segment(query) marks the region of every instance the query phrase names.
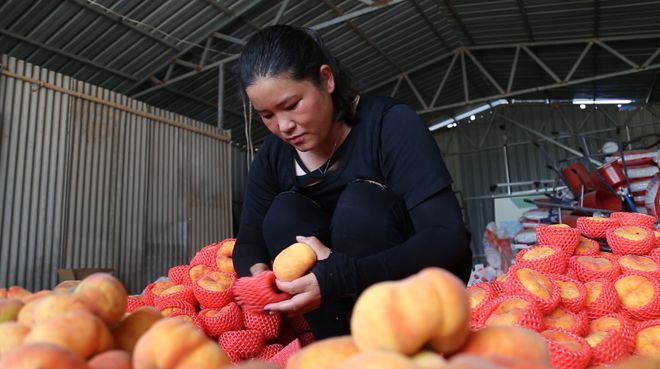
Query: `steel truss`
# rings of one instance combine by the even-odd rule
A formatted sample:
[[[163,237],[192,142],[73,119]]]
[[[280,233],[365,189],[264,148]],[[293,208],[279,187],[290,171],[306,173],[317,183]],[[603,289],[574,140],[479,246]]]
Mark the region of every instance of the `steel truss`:
[[[660,34],[639,35],[552,41],[544,41],[504,44],[463,46],[443,55],[370,87],[368,92],[394,83],[394,93],[403,79],[413,86],[411,77],[413,73],[443,62],[449,59],[449,64],[440,81],[432,100],[428,102],[423,99],[419,93],[414,93],[422,108],[417,113],[424,114],[526,94],[616,77],[652,70],[660,69],[660,62],[654,63],[660,53],[660,47],[651,53],[643,64],[638,64],[612,47],[609,43],[615,42],[660,39]],[[590,50],[596,47],[606,51],[629,66],[628,68],[608,73],[596,73],[588,77],[574,78],[575,73]],[[568,45],[582,45],[582,51],[573,63],[568,73],[564,76],[560,76],[547,65],[532,49],[540,47],[559,47]],[[495,79],[475,54],[475,51],[487,51],[490,50],[510,50],[513,56],[513,60],[506,84]],[[528,88],[515,90],[513,86],[518,72],[518,66],[521,52],[528,55],[540,69],[551,78],[552,82]],[[473,64],[497,92],[488,96],[476,98],[471,98],[470,87],[468,83],[468,62]],[[461,74],[463,95],[461,100],[441,105],[436,105],[452,72]]]

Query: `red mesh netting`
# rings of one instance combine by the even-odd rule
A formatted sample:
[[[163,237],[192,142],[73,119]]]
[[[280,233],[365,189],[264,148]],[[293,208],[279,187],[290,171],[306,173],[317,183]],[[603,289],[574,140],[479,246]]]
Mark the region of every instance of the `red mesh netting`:
[[[617,260],[622,273],[623,274],[634,274],[645,275],[656,279],[660,279],[660,265],[652,258],[648,256],[630,255],[622,255]]]
[[[577,276],[580,281],[585,282],[597,279],[604,278],[613,281],[620,275],[620,270],[617,262],[608,257],[602,256],[599,253],[599,256],[574,256],[569,259],[569,266],[576,271]],[[599,270],[598,268],[602,268],[604,270]]]
[[[549,276],[560,288],[560,305],[575,313],[582,311],[584,309],[587,292],[582,282],[574,278],[569,277],[565,275],[554,274]],[[559,282],[571,283],[577,291],[577,296],[571,296],[570,293],[575,291],[573,291],[566,286],[567,290],[562,293],[562,283]]]
[[[159,299],[155,304],[156,309],[158,309],[163,315],[168,316],[173,313],[178,311],[182,311],[188,315],[192,315],[196,314],[195,306],[186,301],[171,299]],[[167,309],[173,310],[170,313],[162,312]]]
[[[642,352],[640,352],[640,348],[636,346],[638,339],[642,342],[641,334],[650,334],[647,332],[643,332],[645,329],[653,327],[660,326],[660,318],[655,320],[651,320],[640,322],[634,326],[635,332],[635,352],[638,354],[645,354]],[[654,335],[654,339],[656,344],[654,347],[654,353],[658,354],[658,345],[657,347],[658,337]]]
[[[542,273],[526,268],[515,265],[509,269],[507,279],[505,286],[505,293],[512,295],[520,295],[527,296],[536,302],[538,307],[543,314],[553,311],[556,308],[560,301],[560,290],[556,283],[553,282],[551,278]],[[546,279],[551,285],[550,298],[545,298],[534,293],[522,283],[518,274],[524,272],[530,273],[529,278],[535,278],[539,280]],[[527,282],[534,285],[539,281],[530,281]]]
[[[127,297],[127,305],[126,310],[128,313],[132,312],[138,308],[143,306],[147,306],[146,302],[144,301],[143,296],[137,295],[130,295],[128,296]]]
[[[595,319],[604,315],[612,313],[619,309],[619,301],[613,286],[609,280],[603,278],[590,281],[585,283],[585,287],[587,290],[587,300],[585,304],[585,310],[590,320],[591,319]],[[600,286],[600,292],[593,292],[591,297],[589,291],[597,291],[597,286]]]
[[[196,314],[192,313],[193,314],[182,311],[178,311],[178,312],[171,313],[167,318],[171,318],[180,316],[189,318],[189,321],[196,325],[200,330],[204,331],[203,323],[201,321]]]
[[[483,317],[483,326],[495,325],[499,324],[490,318],[492,315],[499,306],[507,300],[516,299],[520,299],[526,301],[528,304],[527,308],[518,311],[519,315],[517,321],[512,324],[515,325],[528,328],[539,332],[545,330],[545,325],[543,319],[543,315],[534,301],[527,296],[519,295],[504,295],[491,300],[483,309],[482,317]]]
[[[315,342],[315,338],[312,332],[307,332],[300,334],[298,337],[300,341],[302,347],[304,347]]]
[[[605,333],[604,338],[592,347],[590,343],[592,354],[591,365],[609,364],[627,355],[628,353],[628,348],[626,344],[622,344],[623,339],[620,333],[614,330],[610,330]],[[589,336],[585,339],[589,342]]]
[[[192,266],[200,264],[206,265],[211,267],[215,269],[216,267],[216,253],[219,247],[220,243],[213,243],[215,244],[210,244],[206,246],[196,253],[191,260],[190,265]]]
[[[264,349],[257,355],[257,359],[265,360],[269,360],[271,358],[283,349],[283,345],[276,343],[265,346]]]
[[[252,329],[261,331],[266,339],[267,340],[271,340],[279,336],[282,324],[282,316],[278,313],[251,312],[247,311],[244,314],[244,324],[247,329]]]
[[[299,339],[295,339],[285,346],[282,350],[272,357],[271,357],[269,361],[277,365],[282,369],[286,368],[286,365],[290,357],[301,349],[301,344]]]
[[[574,313],[559,305],[554,311],[544,316],[544,322],[546,329],[567,331],[577,335],[583,335],[588,330],[588,320],[586,313],[580,314]],[[563,315],[563,319],[559,319],[557,318]]]
[[[183,285],[178,285],[183,287],[183,289],[179,291],[165,295],[159,295],[161,296],[154,295],[154,303],[157,307],[159,300],[178,300],[187,302],[194,306],[198,305],[197,304],[197,300],[194,295],[192,290],[189,286]]]
[[[189,280],[188,273],[188,265],[178,265],[173,267],[169,268],[168,273],[168,279],[172,282],[176,284],[187,284],[185,280]]]
[[[246,359],[255,357],[266,347],[266,341],[262,333],[257,330],[236,330],[223,332],[218,339],[219,344],[226,353],[231,353],[243,359]]]
[[[594,240],[584,237],[580,237],[580,241],[578,245],[575,250],[574,255],[581,256],[593,256],[597,255],[600,251],[600,246],[598,242]]]
[[[584,338],[570,332],[554,330],[547,330],[541,333],[546,341],[550,355],[552,365],[558,369],[582,369],[586,368],[591,360],[591,348]],[[561,342],[572,342],[579,345],[580,349],[567,349]]]
[[[590,238],[605,238],[607,230],[618,227],[619,223],[617,220],[609,218],[580,217],[578,217],[576,226],[584,236]]]
[[[553,245],[558,246],[569,256],[574,254],[574,251],[579,242],[580,235],[580,231],[576,228],[556,226],[541,225],[536,228],[537,242],[540,245]]]
[[[471,328],[476,329],[480,328],[483,323],[483,320],[481,314],[483,312],[483,308],[486,304],[497,296],[497,294],[489,283],[485,282],[481,282],[473,285],[467,288],[468,294],[470,296],[471,314]],[[481,293],[483,297],[481,301],[477,302],[475,297],[472,296],[477,293]]]
[[[244,325],[243,314],[239,306],[235,303],[231,303],[220,309],[204,309],[199,312],[198,316],[207,335],[211,337],[219,337],[223,332],[238,330],[242,329]],[[210,317],[208,314],[214,315]]]
[[[651,320],[660,318],[660,281],[656,278],[651,277],[638,274],[621,275],[614,283],[614,288],[620,301],[621,311],[627,318],[638,320]],[[624,302],[624,294],[631,293],[641,293],[637,285],[637,279],[643,279],[652,286],[653,290],[649,301],[645,305],[637,307],[627,306]],[[627,281],[630,281],[627,286],[626,283]]]
[[[555,273],[560,274],[565,272],[567,265],[567,258],[563,251],[560,247],[551,245],[539,245],[522,250],[516,254],[516,265],[520,267],[529,268],[542,273]],[[549,247],[553,253],[546,256],[541,256],[529,260],[529,256],[542,250],[544,250]]]
[[[574,268],[568,267],[567,268],[564,274],[565,275],[570,278],[577,280],[579,280],[577,273]],[[567,259],[570,260],[570,259],[571,258]],[[569,264],[570,266],[570,263]]]
[[[155,306],[154,301],[154,296],[152,292],[152,288],[154,287],[154,283],[149,283],[145,288],[143,294],[143,300],[145,304],[151,306]]]
[[[652,258],[655,262],[660,264],[660,247],[656,247],[650,251],[646,256]]]
[[[607,230],[607,242],[614,254],[624,255],[627,254],[644,255],[650,252],[654,248],[655,236],[651,230],[636,226],[628,226]],[[630,234],[627,236],[623,235],[619,232],[626,232]]]
[[[233,247],[234,247],[237,240],[236,238],[228,238],[221,241],[219,247],[219,252],[223,255],[231,258],[233,253]]]
[[[632,321],[627,318],[623,315],[618,313],[611,313],[590,321],[589,326],[588,333],[612,329],[618,331],[627,348],[627,352],[632,352],[635,348],[635,336],[636,330]],[[603,325],[604,322],[610,320],[617,320],[620,327],[612,327],[611,324]]]
[[[299,334],[311,331],[311,328],[306,320],[303,315],[298,315],[290,317],[289,316],[287,323],[290,328],[297,334]]]
[[[493,290],[497,295],[501,295],[504,293],[505,289],[507,274],[502,274],[491,281],[490,283]]]
[[[235,301],[241,306],[244,311],[262,311],[265,305],[289,299],[292,296],[277,289],[275,282],[276,277],[272,271],[265,271],[255,276],[238,278],[234,283],[233,293]]]
[[[225,290],[221,291],[214,291],[201,287],[197,282],[191,285],[193,293],[195,297],[204,308],[220,308],[228,304],[233,301],[233,295],[231,286]],[[233,280],[235,277],[232,275],[224,273]]]
[[[654,230],[655,244],[654,244],[656,248],[660,248],[660,231],[656,230]]]
[[[655,217],[645,214],[640,213],[620,212],[615,212],[610,215],[610,219],[614,219],[622,226],[640,226],[645,228],[652,229],[655,222]]]

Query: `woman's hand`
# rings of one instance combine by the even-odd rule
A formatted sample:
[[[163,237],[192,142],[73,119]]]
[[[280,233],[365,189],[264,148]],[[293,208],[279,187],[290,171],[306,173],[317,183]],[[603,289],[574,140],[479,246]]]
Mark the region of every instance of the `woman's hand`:
[[[276,280],[277,288],[292,295],[290,299],[265,306],[264,309],[270,311],[284,313],[291,316],[303,314],[319,307],[321,302],[321,297],[320,288],[316,277],[313,273],[309,273],[290,282]],[[331,250],[322,243],[318,238],[314,237],[297,236],[295,241],[307,244],[313,249],[317,256],[317,260],[323,260],[329,257]]]
[[[295,241],[306,244],[313,249],[317,256],[317,260],[323,260],[328,258],[331,252],[331,250],[322,243],[319,239],[314,236],[309,237],[301,236],[297,236]]]
[[[263,263],[258,263],[256,264],[255,264],[249,269],[252,276],[255,276],[261,273],[261,272],[269,270],[269,266]]]
[[[321,297],[320,288],[316,277],[313,273],[309,273],[301,277],[289,282],[276,280],[277,288],[294,296],[287,300],[271,304],[265,306],[264,310],[283,313],[292,316],[303,314],[319,307],[321,303]]]

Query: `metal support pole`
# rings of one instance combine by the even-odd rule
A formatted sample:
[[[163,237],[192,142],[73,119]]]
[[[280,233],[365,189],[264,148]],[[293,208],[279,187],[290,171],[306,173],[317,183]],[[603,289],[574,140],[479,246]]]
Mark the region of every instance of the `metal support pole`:
[[[469,101],[469,94],[467,80],[467,74],[465,60],[465,54],[461,49],[460,53],[461,63],[462,73],[462,77],[464,94],[465,102]]]
[[[224,121],[223,117],[224,103],[224,64],[220,64],[218,67],[218,99],[217,104],[217,127],[224,130]]]
[[[452,69],[458,57],[458,53],[454,53],[454,56],[451,61],[436,92],[430,105],[432,107],[434,106],[436,102],[438,97],[444,87]]]
[[[513,60],[509,78],[507,86],[507,91],[505,92],[509,93],[511,92],[515,75],[519,58],[520,50],[520,46],[515,49],[514,59]]]

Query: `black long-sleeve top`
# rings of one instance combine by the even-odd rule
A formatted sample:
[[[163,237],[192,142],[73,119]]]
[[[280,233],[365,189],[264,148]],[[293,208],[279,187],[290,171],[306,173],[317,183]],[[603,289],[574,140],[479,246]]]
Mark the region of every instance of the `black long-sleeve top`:
[[[250,275],[249,268],[257,263],[270,264],[276,255],[271,255],[265,245],[262,233],[262,221],[276,194],[295,188],[318,203],[331,215],[341,191],[355,178],[372,179],[385,184],[405,201],[415,230],[415,234],[401,244],[362,258],[356,258],[333,252],[329,258],[318,263],[312,271],[319,281],[323,301],[333,301],[339,298],[357,295],[368,286],[380,281],[404,278],[428,266],[438,266],[448,269],[466,280],[471,260],[466,231],[458,204],[451,188],[451,179],[436,143],[425,125],[412,108],[389,98],[362,95],[356,114],[357,122],[335,155],[341,159],[337,168],[320,183],[307,187],[301,187],[294,170],[294,154],[291,146],[272,135],[265,140],[249,171],[237,243],[233,256],[236,269],[240,276]]]

